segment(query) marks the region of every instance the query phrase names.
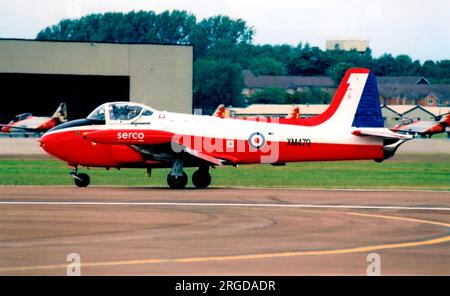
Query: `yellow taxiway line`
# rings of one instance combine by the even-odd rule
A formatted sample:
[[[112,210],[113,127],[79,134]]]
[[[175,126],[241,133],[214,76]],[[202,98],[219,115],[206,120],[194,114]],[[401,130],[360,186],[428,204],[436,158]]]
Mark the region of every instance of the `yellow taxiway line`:
[[[382,244],[338,249],[327,250],[280,252],[242,255],[232,255],[201,257],[182,258],[166,259],[142,259],[115,261],[93,262],[81,262],[81,268],[92,267],[135,265],[165,263],[183,263],[202,262],[217,261],[240,260],[262,259],[282,257],[308,256],[315,255],[331,255],[359,253],[391,249],[405,248],[434,245],[444,243],[450,241],[450,235],[440,237],[431,239],[407,242]],[[440,226],[450,229],[450,224],[436,221],[421,219],[393,216],[372,214],[349,212],[325,211],[319,211],[322,212],[383,219],[402,221]],[[53,265],[20,266],[12,267],[0,267],[0,272],[28,271],[35,270],[63,269],[67,268],[67,264],[57,264]],[[309,212],[319,212],[310,209]]]

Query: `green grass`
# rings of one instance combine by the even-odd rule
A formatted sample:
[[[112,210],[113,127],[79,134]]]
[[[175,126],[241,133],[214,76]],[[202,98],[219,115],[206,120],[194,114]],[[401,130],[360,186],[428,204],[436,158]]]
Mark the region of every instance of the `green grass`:
[[[213,178],[212,186],[255,187],[275,187],[310,188],[366,188],[450,190],[450,155],[425,155],[420,157],[414,156],[403,156],[398,160],[389,160],[382,163],[376,163],[372,161],[327,162],[301,163],[289,164],[284,167],[274,167],[270,165],[248,165],[237,168],[231,167],[220,167],[211,171]],[[46,159],[0,159],[0,185],[72,185],[73,181],[69,174],[70,170],[63,162]],[[151,178],[147,178],[145,169],[123,169],[119,171],[114,169],[107,171],[103,169],[80,169],[91,176],[91,185],[136,186],[166,186],[166,175],[169,169],[155,169]],[[186,171],[190,176],[195,169],[189,167]]]
[[[441,134],[436,134],[431,137],[434,139],[448,139],[448,137],[447,133],[439,133]]]

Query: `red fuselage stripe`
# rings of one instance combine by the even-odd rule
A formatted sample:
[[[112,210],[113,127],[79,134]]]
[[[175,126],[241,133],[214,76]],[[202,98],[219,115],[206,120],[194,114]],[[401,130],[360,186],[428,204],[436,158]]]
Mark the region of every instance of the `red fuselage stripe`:
[[[320,161],[346,160],[383,159],[383,145],[368,145],[323,143],[312,143],[308,145],[295,145],[285,142],[268,142],[260,149],[256,149],[250,146],[247,140],[233,140],[232,149],[226,145],[230,140],[203,138],[193,140],[191,144],[186,146],[197,151],[220,159],[231,160],[236,163],[285,162]],[[42,146],[48,153],[69,163],[87,166],[100,167],[118,167],[125,164],[129,166],[133,164],[139,166],[145,163],[143,156],[130,146],[121,144],[103,144],[92,142],[83,138],[83,134],[91,132],[84,130],[82,131],[65,131],[47,135],[41,140]],[[201,147],[196,147],[195,143],[200,143]],[[239,151],[237,147],[243,148]]]

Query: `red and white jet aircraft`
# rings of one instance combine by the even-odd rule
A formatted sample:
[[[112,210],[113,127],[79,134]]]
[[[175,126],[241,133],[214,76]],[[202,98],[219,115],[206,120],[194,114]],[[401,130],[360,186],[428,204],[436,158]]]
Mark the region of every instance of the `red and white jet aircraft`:
[[[442,116],[441,121],[429,121],[413,119],[404,119],[397,125],[390,129],[395,132],[421,136],[422,137],[426,137],[431,138],[435,134],[442,133],[446,132],[446,128],[450,125],[450,113]]]
[[[40,117],[34,116],[30,113],[23,113],[18,115],[12,120],[7,124],[0,124],[1,128],[1,132],[5,133],[22,132],[28,132],[41,133],[45,132],[59,124],[67,121],[67,108],[65,103],[61,103],[56,110],[54,114],[50,117]]]
[[[145,105],[127,102],[116,102],[103,104],[93,111],[87,118],[64,123],[48,131],[41,139],[41,145],[46,152],[66,162],[73,167],[72,175],[77,186],[87,186],[90,180],[88,175],[77,171],[78,166],[114,168],[146,168],[150,174],[152,168],[171,168],[167,178],[168,185],[172,188],[185,188],[188,178],[183,167],[199,167],[192,176],[193,184],[198,188],[206,188],[211,182],[209,167],[256,163],[269,163],[275,165],[281,165],[290,162],[350,160],[370,160],[381,161],[392,156],[400,145],[411,138],[411,136],[398,134],[384,127],[381,113],[375,76],[367,69],[355,68],[347,71],[328,109],[321,115],[310,118],[292,118],[243,120],[210,116],[180,114],[155,110]]]

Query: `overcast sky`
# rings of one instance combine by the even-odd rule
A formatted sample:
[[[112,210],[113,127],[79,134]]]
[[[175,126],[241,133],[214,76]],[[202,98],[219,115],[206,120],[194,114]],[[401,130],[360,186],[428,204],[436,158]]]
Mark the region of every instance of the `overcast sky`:
[[[0,38],[35,38],[38,32],[44,27],[58,23],[62,19],[79,17],[87,14],[111,11],[152,10],[158,12],[176,9],[189,11],[196,15],[198,20],[219,14],[246,20],[247,24],[255,28],[254,42],[258,44],[285,44],[297,45],[299,41],[324,48],[326,39],[368,39],[375,57],[387,52],[396,55],[404,53],[422,61],[429,59],[437,60],[450,59],[450,0],[308,0],[161,0],[0,0]]]

